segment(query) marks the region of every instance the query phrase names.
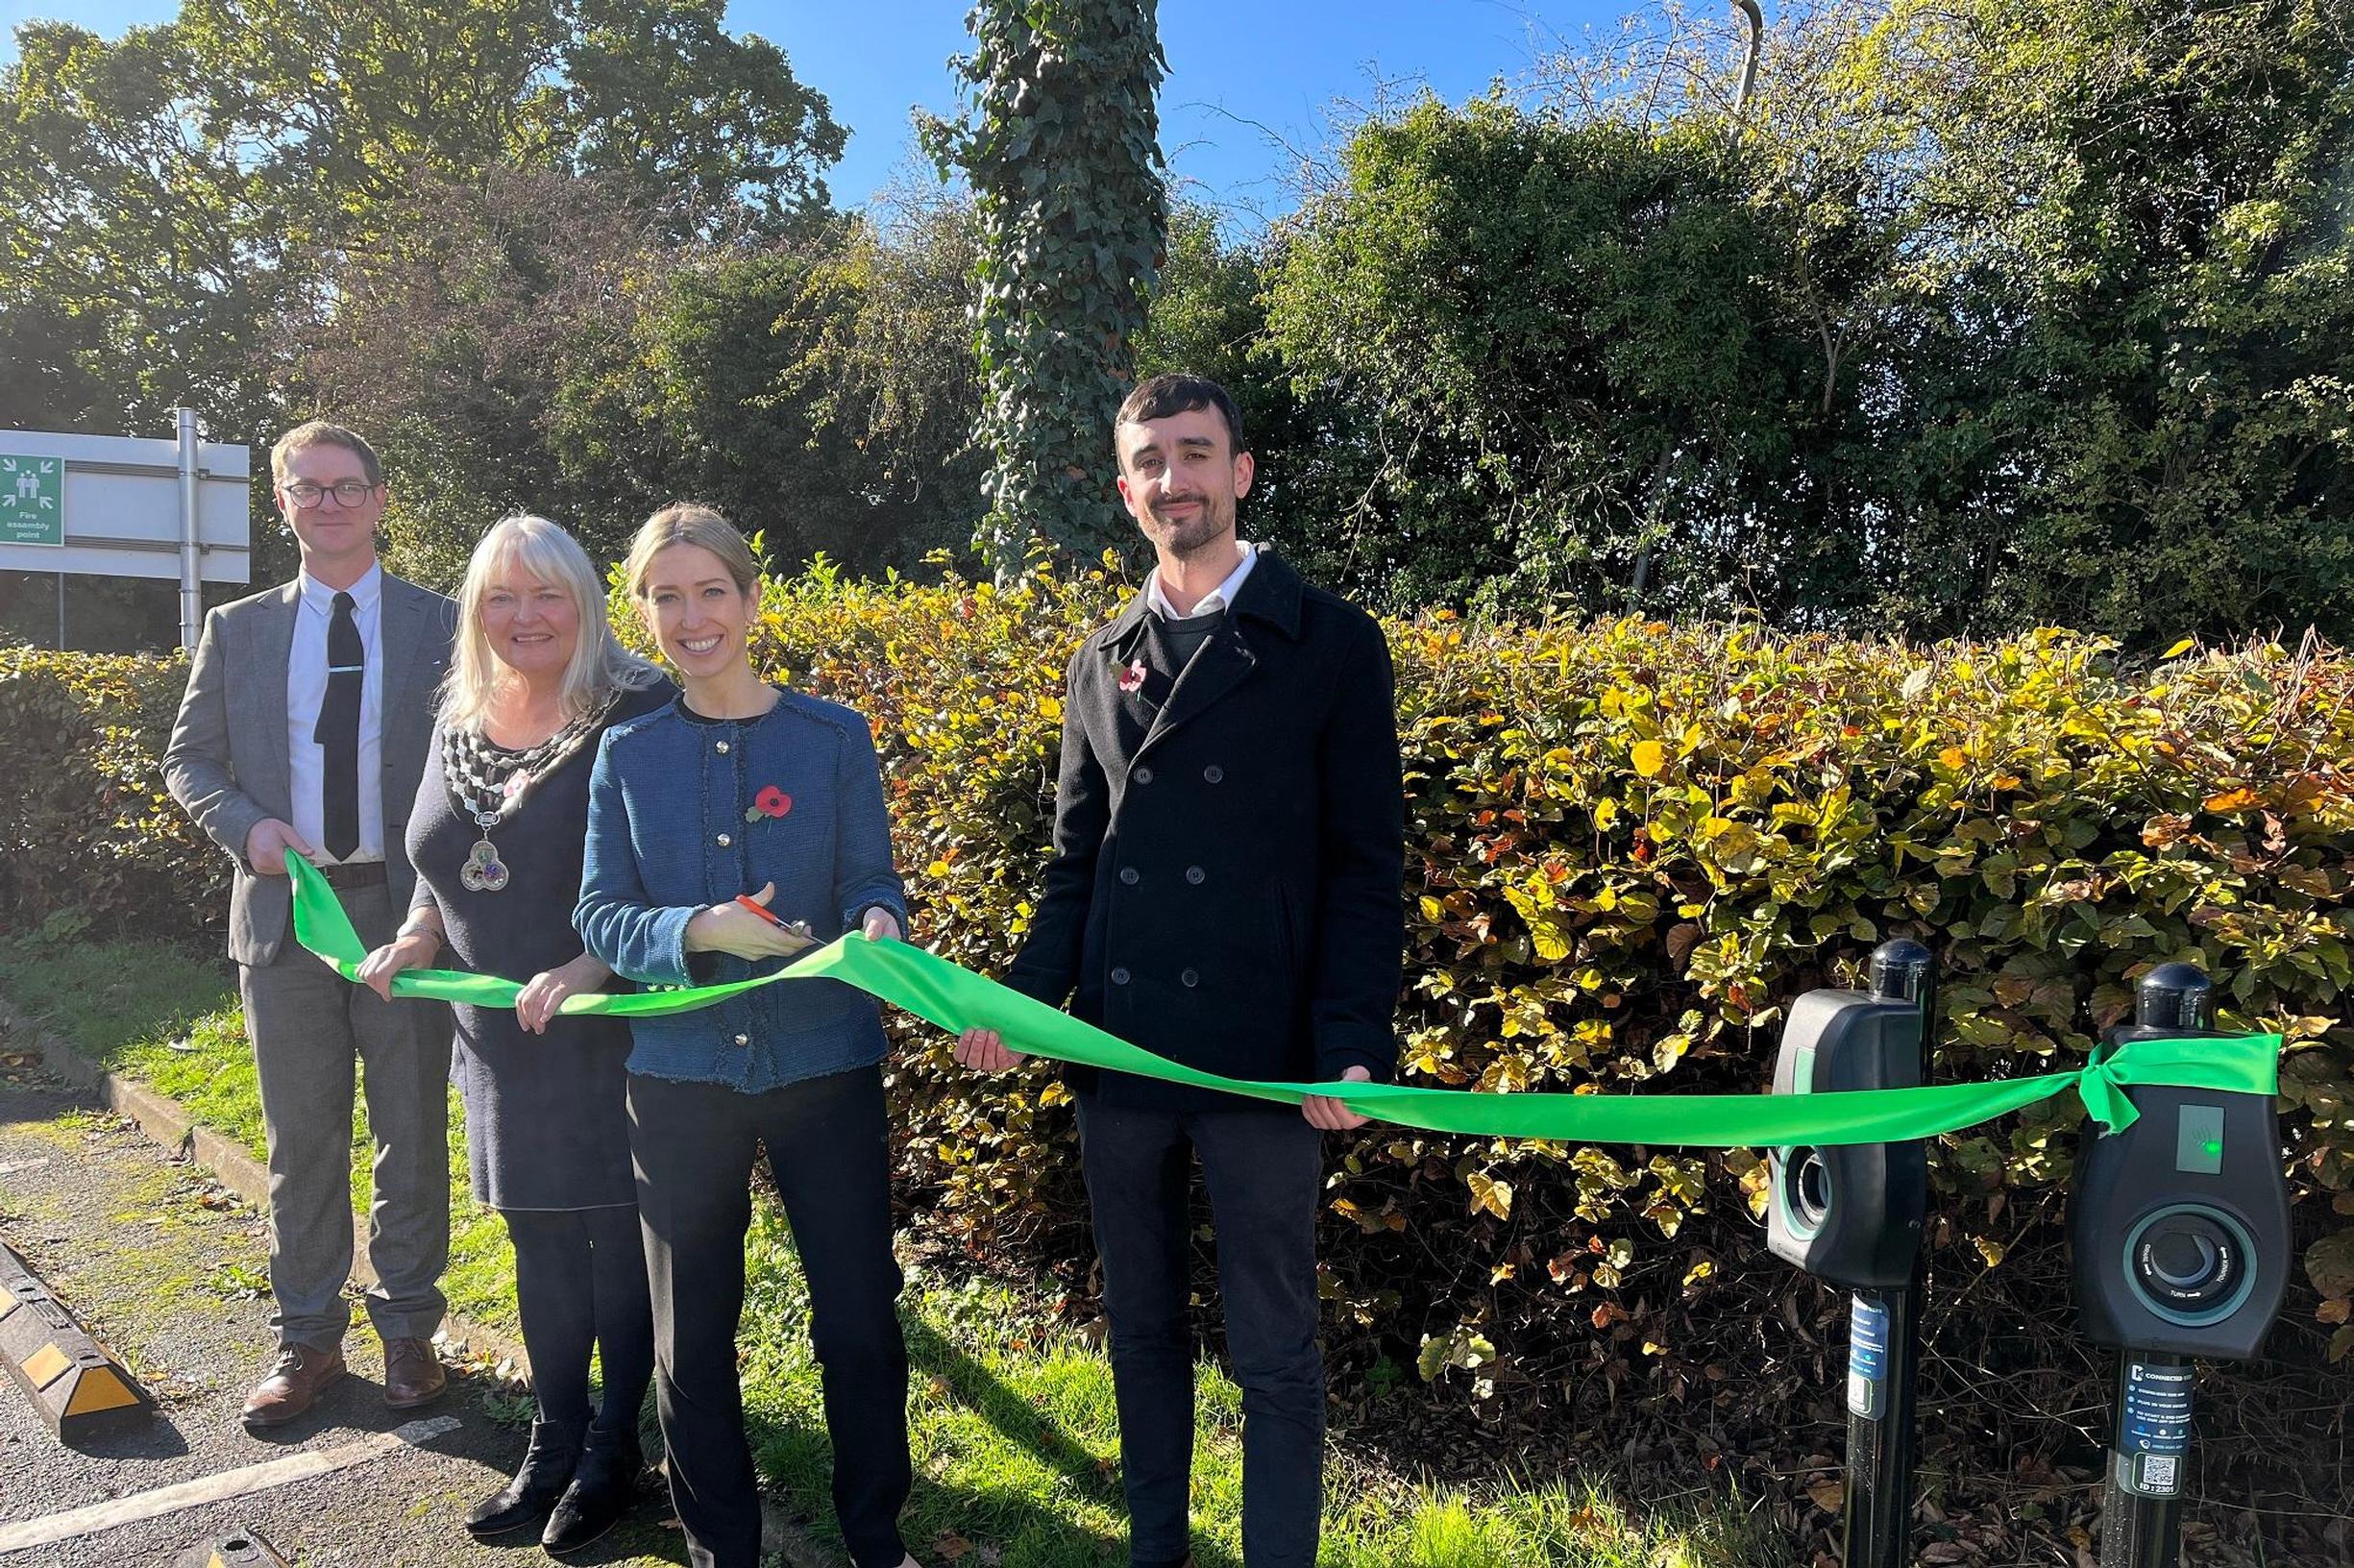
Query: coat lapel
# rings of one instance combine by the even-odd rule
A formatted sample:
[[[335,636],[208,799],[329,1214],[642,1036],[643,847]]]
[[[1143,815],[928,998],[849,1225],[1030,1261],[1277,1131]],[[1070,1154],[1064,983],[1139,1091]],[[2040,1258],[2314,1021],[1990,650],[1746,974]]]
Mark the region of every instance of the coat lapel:
[[[248,723],[256,726],[252,742],[239,755],[255,758],[259,776],[243,783],[248,792],[264,800],[284,799],[291,786],[286,728],[291,643],[301,604],[300,577],[290,582],[267,604],[265,613],[257,618],[249,657],[251,662],[242,690],[274,694],[274,700],[258,702],[241,710]]]
[[[1132,768],[1160,739],[1212,707],[1257,669],[1260,659],[1243,628],[1252,624],[1254,635],[1270,631],[1289,639],[1298,636],[1302,585],[1295,572],[1271,551],[1263,551],[1219,630],[1205,642],[1165,694],[1154,687],[1134,695],[1118,691],[1118,673],[1144,653],[1150,615],[1145,593],[1139,592],[1092,641],[1106,664],[1124,740],[1141,731],[1125,762]],[[1157,703],[1139,698],[1160,697]]]
[[[380,637],[383,652],[386,678],[382,691],[384,716],[408,712],[419,661],[429,649],[432,600],[407,582],[385,574]]]
[[[1139,759],[1169,732],[1206,711],[1256,668],[1259,659],[1239,635],[1237,622],[1231,613],[1223,625],[1204,642],[1180,673],[1165,703],[1154,713],[1151,724],[1136,751]]]

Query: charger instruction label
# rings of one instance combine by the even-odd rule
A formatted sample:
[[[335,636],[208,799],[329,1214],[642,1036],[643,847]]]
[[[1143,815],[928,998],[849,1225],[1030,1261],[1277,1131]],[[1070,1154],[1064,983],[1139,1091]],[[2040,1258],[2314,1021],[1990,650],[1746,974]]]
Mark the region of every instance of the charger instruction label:
[[[2188,1365],[2155,1365],[2130,1360],[2126,1364],[2117,1466],[2119,1483],[2127,1491],[2145,1496],[2169,1497],[2181,1493],[2183,1461],[2191,1445],[2194,1370]]]
[[[1884,1416],[1887,1404],[1886,1389],[1889,1350],[1889,1313],[1878,1298],[1858,1294],[1851,1297],[1848,1387],[1848,1409],[1851,1414],[1876,1421]]]

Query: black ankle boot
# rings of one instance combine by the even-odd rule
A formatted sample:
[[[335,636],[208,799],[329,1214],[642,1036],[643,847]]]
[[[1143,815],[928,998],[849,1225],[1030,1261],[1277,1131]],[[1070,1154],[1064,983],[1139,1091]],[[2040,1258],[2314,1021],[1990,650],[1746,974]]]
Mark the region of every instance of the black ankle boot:
[[[634,1505],[638,1480],[645,1463],[635,1430],[609,1431],[593,1425],[572,1481],[551,1514],[541,1540],[544,1550],[552,1556],[575,1552],[600,1539],[619,1524]]]
[[[468,1531],[478,1537],[493,1536],[539,1523],[558,1502],[570,1482],[581,1453],[581,1428],[534,1420],[527,1450],[514,1477],[503,1490],[479,1502],[463,1520]]]

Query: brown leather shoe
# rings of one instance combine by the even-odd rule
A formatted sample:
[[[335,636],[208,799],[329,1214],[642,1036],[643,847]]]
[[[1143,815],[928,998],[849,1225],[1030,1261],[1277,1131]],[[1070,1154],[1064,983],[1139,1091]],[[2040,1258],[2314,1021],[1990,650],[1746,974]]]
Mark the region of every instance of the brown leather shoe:
[[[385,1363],[384,1401],[390,1408],[404,1409],[426,1405],[440,1397],[447,1385],[446,1375],[428,1339],[398,1336],[384,1341]]]
[[[325,1348],[290,1342],[282,1346],[273,1370],[249,1394],[240,1412],[242,1421],[248,1428],[272,1428],[291,1422],[307,1411],[320,1394],[347,1371],[339,1347]]]

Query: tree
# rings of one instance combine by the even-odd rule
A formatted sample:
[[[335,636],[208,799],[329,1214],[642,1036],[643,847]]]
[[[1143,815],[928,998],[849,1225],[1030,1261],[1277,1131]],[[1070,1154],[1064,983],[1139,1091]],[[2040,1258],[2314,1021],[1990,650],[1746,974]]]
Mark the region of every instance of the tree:
[[[349,295],[403,294],[444,327],[472,298],[441,299],[410,262],[460,235],[505,244],[474,220],[510,182],[535,172],[594,178],[600,200],[674,237],[800,232],[823,222],[823,168],[839,156],[844,134],[772,44],[723,32],[720,0],[421,0],[359,9],[320,0],[184,0],[179,19],[107,41],[72,24],[35,21],[17,28],[20,59],[0,77],[0,341],[33,350],[33,370],[8,378],[7,416],[23,423],[108,431],[155,428],[173,404],[197,406],[212,437],[257,445],[340,390],[302,383],[303,345],[332,340]],[[451,485],[446,465],[427,461],[407,493],[447,515],[494,500]],[[257,572],[276,573],[291,562],[262,488],[256,492]],[[397,331],[373,340],[389,358],[368,374],[450,377],[450,365],[408,360]],[[480,450],[484,471],[535,479],[529,443]],[[513,234],[561,220],[570,199],[544,212],[508,211]],[[511,320],[478,324],[495,340],[528,330]],[[437,207],[453,220],[445,234],[417,221]],[[449,442],[458,453],[498,426]],[[544,297],[524,286],[507,303]],[[454,337],[437,352],[465,355]]]
[[[1157,275],[1166,210],[1154,95],[1165,69],[1157,36],[1155,0],[980,0],[968,16],[976,50],[955,63],[969,97],[959,123],[930,122],[924,139],[944,175],[959,170],[975,193],[983,252],[978,264],[977,351],[985,388],[977,439],[993,460],[983,489],[990,507],[975,543],[1001,575],[1019,570],[1034,537],[1083,555],[1131,541],[1113,498],[1112,422],[1133,380],[1132,345]]]
[[[1752,206],[1722,131],[1702,121],[1658,134],[1603,119],[1563,124],[1490,96],[1455,110],[1427,99],[1403,114],[1361,125],[1342,150],[1343,184],[1310,205],[1284,237],[1267,291],[1269,331],[1297,386],[1347,412],[1332,438],[1358,447],[1373,473],[1364,563],[1405,603],[1516,602],[1563,595],[1594,605],[1623,605],[1636,552],[1664,526],[1694,568],[1677,576],[1674,607],[1721,612],[1742,601],[1782,600],[1770,546],[1785,522],[1760,501],[1790,461],[1792,411],[1817,402],[1813,359],[1775,298],[1750,282],[1780,266],[1789,239],[1774,214]]]
[[[397,7],[351,7],[329,0],[184,0],[178,27],[209,88],[208,122],[213,135],[235,147],[306,240],[333,246],[367,242],[370,211],[424,180],[473,181],[499,164],[607,176],[682,233],[723,229],[748,215],[772,228],[806,220],[826,208],[821,170],[839,158],[845,140],[822,97],[799,83],[774,44],[724,32],[723,0],[408,0]]]
[[[1166,256],[1149,302],[1148,321],[1136,339],[1137,376],[1184,371],[1208,376],[1234,393],[1258,467],[1241,523],[1248,537],[1273,545],[1313,579],[1369,602],[1385,602],[1393,585],[1385,580],[1378,520],[1365,499],[1378,472],[1378,454],[1368,452],[1346,405],[1317,391],[1304,393],[1295,383],[1268,332],[1264,295],[1277,254],[1269,241],[1228,242],[1214,213],[1202,207],[1180,205],[1171,213]]]
[[[967,440],[977,399],[963,314],[972,252],[968,218],[952,205],[893,228],[842,219],[814,233],[735,242],[677,242],[620,195],[623,182],[544,171],[500,173],[477,186],[430,185],[385,210],[388,244],[345,262],[337,314],[307,339],[302,374],[329,404],[380,433],[395,494],[388,525],[400,562],[429,582],[452,583],[487,524],[511,510],[538,510],[574,528],[596,556],[618,559],[640,520],[665,502],[693,497],[764,535],[772,561],[796,569],[821,552],[854,572],[916,568],[927,554],[971,537],[978,462]]]
[[[661,485],[672,464],[653,461],[634,432],[634,410],[624,410],[623,435],[601,449],[576,437],[574,390],[631,364],[632,315],[619,306],[632,298],[654,235],[648,219],[605,184],[551,171],[497,170],[477,184],[425,183],[379,213],[386,242],[346,258],[338,269],[336,309],[301,334],[298,377],[319,404],[371,434],[385,460],[393,497],[385,525],[399,564],[428,583],[454,585],[475,542],[496,519],[520,509],[547,514],[579,532],[593,551],[612,552],[646,510],[643,489]]]
[[[200,65],[178,28],[136,28],[112,45],[72,23],[29,22],[16,29],[19,59],[0,73],[0,317],[12,341],[8,415],[15,422],[117,430],[157,428],[176,403],[199,406],[218,429],[238,430],[271,406],[254,365],[284,299],[279,277],[280,243],[252,199],[252,184],[233,150],[206,133]]]
[[[2185,6],[2151,0],[1979,0],[1955,8],[1901,4],[1875,37],[1880,58],[1901,62],[1892,106],[1937,149],[1914,199],[1949,217],[1948,309],[1993,339],[1985,403],[2008,407],[2017,539],[1994,590],[2015,618],[2092,626],[2145,644],[2195,630],[2224,636],[2315,623],[2340,638],[2354,632],[2354,502],[2344,439],[2354,421],[2354,230],[2343,208],[2344,149],[2354,137],[2354,20],[2326,0]]]

